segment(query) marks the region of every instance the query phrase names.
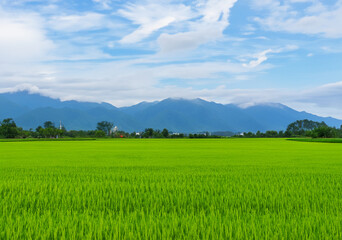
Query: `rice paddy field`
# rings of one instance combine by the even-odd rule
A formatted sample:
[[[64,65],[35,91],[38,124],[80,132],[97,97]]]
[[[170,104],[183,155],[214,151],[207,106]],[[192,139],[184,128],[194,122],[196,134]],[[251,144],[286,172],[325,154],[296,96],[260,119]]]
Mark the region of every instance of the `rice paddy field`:
[[[120,140],[65,141],[0,142],[0,239],[342,239],[342,144],[290,141],[283,139],[142,139],[118,139]]]

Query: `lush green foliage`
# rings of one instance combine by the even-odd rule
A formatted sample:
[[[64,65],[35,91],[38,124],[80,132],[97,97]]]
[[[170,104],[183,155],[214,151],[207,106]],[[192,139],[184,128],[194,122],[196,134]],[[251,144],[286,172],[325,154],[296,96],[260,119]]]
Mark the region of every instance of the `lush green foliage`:
[[[323,138],[342,138],[342,126],[338,129],[334,127],[329,127],[323,122],[317,122],[305,119],[306,120],[299,120],[288,125],[287,130],[285,131],[274,131],[270,130],[263,133],[259,131],[255,133],[249,132],[234,136],[234,137],[257,138],[279,138],[300,137]]]
[[[99,131],[103,131],[105,134],[110,135],[111,131],[112,127],[113,129],[114,124],[110,122],[106,121],[100,121],[102,122],[98,122],[97,125],[97,130]]]
[[[22,139],[0,139],[0,142],[36,142],[48,141],[51,142],[70,141],[94,141],[98,139],[94,138],[39,138],[24,138]]]
[[[113,129],[114,124],[110,122],[104,121],[98,122],[97,125],[96,130],[90,130],[86,131],[82,130],[71,130],[67,131],[62,125],[60,128],[56,128],[53,122],[47,121],[42,125],[45,127],[38,126],[34,132],[32,129],[28,130],[24,130],[20,127],[17,127],[16,123],[10,118],[3,120],[0,124],[0,139],[5,138],[18,138],[22,139],[29,138],[59,138],[63,137],[70,138],[104,138],[108,137],[113,138],[184,138],[185,134],[182,133],[170,134],[167,129],[163,129],[162,131],[150,128],[148,128],[143,131],[139,133],[133,132],[129,133],[115,129]],[[202,135],[205,137],[208,135]]]
[[[15,122],[10,118],[6,118],[8,119],[4,119],[1,123],[0,121],[0,136],[2,136],[6,138],[14,138],[19,135],[20,130],[17,126]]]
[[[48,121],[44,123],[44,127],[38,126],[35,133],[34,131],[31,136],[38,138],[58,138],[64,136],[66,131],[65,129],[60,129],[56,128],[54,124],[50,121]]]
[[[307,131],[311,131],[317,128],[323,127],[327,127],[327,124],[323,122],[317,122],[306,119],[304,120],[299,120],[288,125],[287,130],[289,132],[293,135],[305,135],[306,130]]]
[[[123,140],[19,142],[0,142],[0,239],[186,239],[342,239],[342,234],[342,144],[303,143],[278,139],[177,139],[173,140],[169,139],[121,139]]]
[[[54,124],[50,120],[44,123],[44,127],[38,126],[35,131],[31,130],[24,130],[21,128],[16,126],[15,122],[10,118],[0,122],[0,138],[59,138],[63,137],[72,138],[186,138],[220,138],[224,136],[232,136],[242,138],[278,138],[301,137],[324,138],[334,138],[338,137],[342,138],[342,127],[338,129],[327,126],[323,121],[321,123],[308,120],[300,120],[290,124],[285,132],[283,131],[277,131],[269,130],[262,134],[259,130],[255,133],[247,132],[241,134],[235,135],[231,132],[216,132],[212,133],[206,132],[185,134],[183,133],[171,133],[166,129],[160,130],[151,128],[147,128],[143,131],[138,133],[134,132],[130,133],[118,130],[117,127],[113,128],[114,124],[106,121],[98,122],[96,130],[90,130],[86,131],[80,130],[79,131],[71,130],[67,131],[64,127],[56,128]]]

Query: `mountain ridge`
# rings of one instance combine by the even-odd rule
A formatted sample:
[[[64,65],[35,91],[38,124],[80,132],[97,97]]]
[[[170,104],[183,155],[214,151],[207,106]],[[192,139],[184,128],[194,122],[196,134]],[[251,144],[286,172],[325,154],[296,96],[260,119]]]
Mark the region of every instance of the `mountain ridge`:
[[[297,120],[307,119],[317,121],[324,121],[329,125],[338,127],[342,124],[342,120],[329,117],[322,117],[302,111],[300,112],[280,103],[263,103],[243,108],[233,104],[223,104],[201,99],[169,98],[160,101],[148,102],[143,102],[127,107],[122,107],[118,108],[108,103],[81,102],[73,100],[69,101],[63,101],[38,94],[32,94],[26,91],[6,93],[0,94],[0,119],[11,117],[21,126],[25,129],[35,128],[47,121],[58,123],[62,121],[65,127],[69,130],[86,130],[95,129],[98,121],[108,121],[112,122],[122,130],[130,132],[137,131],[141,131],[147,128],[161,129],[166,128],[174,132],[182,132],[186,133],[207,131],[214,132],[222,131],[241,132],[251,132],[271,130],[285,130],[288,124]]]

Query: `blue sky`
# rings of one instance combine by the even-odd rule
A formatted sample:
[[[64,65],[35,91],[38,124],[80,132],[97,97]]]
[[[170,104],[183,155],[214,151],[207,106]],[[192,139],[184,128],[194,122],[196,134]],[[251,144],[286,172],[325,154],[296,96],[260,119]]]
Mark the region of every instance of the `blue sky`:
[[[325,116],[342,117],[342,0],[194,0],[190,1],[152,0],[127,1],[119,0],[43,0],[0,0],[0,92],[26,90],[65,100],[107,101],[117,106],[125,106],[144,101],[158,100],[170,97],[199,98],[222,103],[234,103],[244,106],[267,102],[280,102],[294,108]]]

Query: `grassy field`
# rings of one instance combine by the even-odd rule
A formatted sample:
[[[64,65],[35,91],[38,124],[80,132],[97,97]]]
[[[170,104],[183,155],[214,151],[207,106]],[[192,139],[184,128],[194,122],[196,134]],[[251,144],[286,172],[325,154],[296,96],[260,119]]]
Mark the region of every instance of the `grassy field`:
[[[308,142],[312,142],[327,143],[342,143],[342,139],[340,138],[335,138],[337,139],[331,138],[324,138],[326,139],[318,138],[295,138],[291,139],[288,139],[292,141]]]
[[[342,144],[332,144],[288,141],[284,139],[221,139],[137,140],[121,139],[117,140],[38,142],[0,142],[0,239],[342,239]]]

